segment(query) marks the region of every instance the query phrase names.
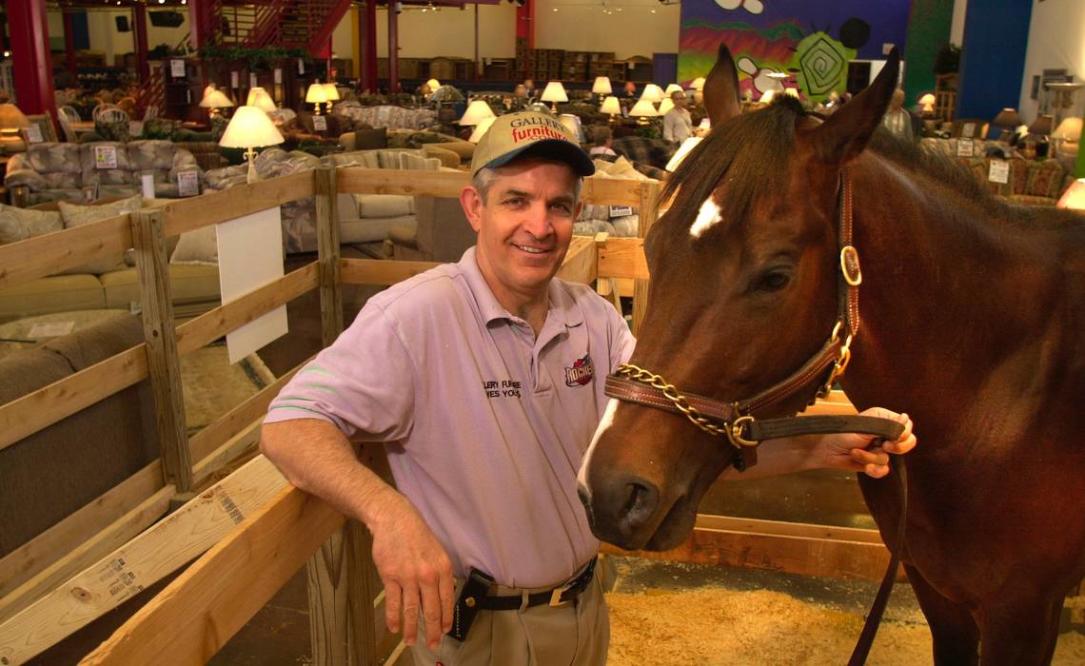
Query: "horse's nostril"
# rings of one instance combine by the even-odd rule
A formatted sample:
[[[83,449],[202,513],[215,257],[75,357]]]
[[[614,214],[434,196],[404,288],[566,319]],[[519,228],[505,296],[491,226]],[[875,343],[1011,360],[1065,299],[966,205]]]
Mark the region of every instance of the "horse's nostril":
[[[626,502],[622,511],[622,521],[628,528],[635,528],[651,518],[658,504],[658,491],[654,485],[639,480],[627,483],[628,492]]]

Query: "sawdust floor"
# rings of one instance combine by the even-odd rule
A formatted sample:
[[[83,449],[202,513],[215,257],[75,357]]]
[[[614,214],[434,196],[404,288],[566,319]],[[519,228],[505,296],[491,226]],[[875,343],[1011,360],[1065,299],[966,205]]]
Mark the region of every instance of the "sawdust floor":
[[[614,591],[608,594],[612,634],[608,663],[612,666],[654,665],[685,666],[789,664],[813,666],[845,664],[862,626],[864,614],[876,591],[876,583],[842,581],[759,571],[654,562],[629,558],[613,558]],[[908,584],[897,584],[868,662],[872,666],[909,666],[932,663],[930,633]],[[1072,630],[1061,634],[1053,665],[1062,666],[1085,664],[1085,634]]]

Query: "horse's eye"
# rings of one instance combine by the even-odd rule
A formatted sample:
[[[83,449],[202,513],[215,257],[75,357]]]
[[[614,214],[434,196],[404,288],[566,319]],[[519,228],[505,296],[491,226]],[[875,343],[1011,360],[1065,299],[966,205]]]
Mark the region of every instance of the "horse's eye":
[[[778,291],[787,286],[790,281],[790,275],[782,271],[770,271],[761,275],[755,285],[755,289],[759,291],[770,292]]]

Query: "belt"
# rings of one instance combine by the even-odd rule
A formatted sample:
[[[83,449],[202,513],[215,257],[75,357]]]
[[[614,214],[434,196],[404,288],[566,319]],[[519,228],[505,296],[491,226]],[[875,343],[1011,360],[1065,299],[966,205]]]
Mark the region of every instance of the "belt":
[[[564,584],[548,590],[528,594],[526,607],[531,607],[546,604],[553,607],[561,606],[572,601],[587,588],[592,579],[597,558],[593,558],[578,576]],[[469,606],[473,600],[478,608],[486,610],[516,610],[525,606],[523,595],[486,595],[479,598],[467,597],[462,601]]]

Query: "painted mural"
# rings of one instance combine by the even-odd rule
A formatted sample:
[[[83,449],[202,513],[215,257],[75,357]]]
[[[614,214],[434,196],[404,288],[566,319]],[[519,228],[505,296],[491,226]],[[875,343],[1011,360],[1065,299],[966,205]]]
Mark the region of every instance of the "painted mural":
[[[883,44],[893,44],[904,50],[911,0],[710,0],[682,0],[678,80],[683,83],[707,74],[715,60],[718,44],[722,41],[728,45],[739,67],[741,91],[756,100],[767,90],[780,91],[788,87],[798,87],[803,97],[819,102],[833,91],[844,91],[848,61],[855,59],[883,59]]]

